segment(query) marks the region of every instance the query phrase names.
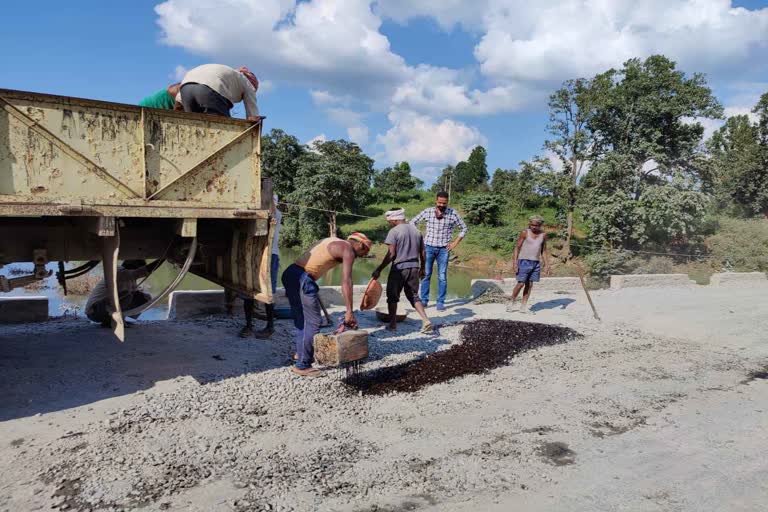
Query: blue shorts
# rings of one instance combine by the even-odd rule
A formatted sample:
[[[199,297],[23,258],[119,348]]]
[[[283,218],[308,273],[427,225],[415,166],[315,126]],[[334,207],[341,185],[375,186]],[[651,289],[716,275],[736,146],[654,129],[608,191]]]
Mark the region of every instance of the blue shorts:
[[[522,259],[518,261],[517,281],[518,283],[533,282],[537,282],[540,280],[541,266],[540,261]]]

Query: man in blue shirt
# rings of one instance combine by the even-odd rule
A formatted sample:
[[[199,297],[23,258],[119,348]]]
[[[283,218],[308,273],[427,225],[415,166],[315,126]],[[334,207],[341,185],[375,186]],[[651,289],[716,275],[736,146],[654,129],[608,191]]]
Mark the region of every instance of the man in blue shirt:
[[[426,307],[429,301],[431,277],[435,260],[437,261],[438,273],[438,294],[436,308],[439,312],[445,310],[445,300],[447,289],[447,271],[449,254],[461,241],[467,234],[467,226],[454,209],[448,207],[449,197],[448,192],[442,191],[437,194],[436,201],[436,206],[425,209],[411,220],[411,224],[416,225],[426,222],[427,226],[426,233],[424,238],[426,255],[426,273],[420,287],[421,302]],[[452,241],[453,233],[456,228],[460,230],[457,238]]]

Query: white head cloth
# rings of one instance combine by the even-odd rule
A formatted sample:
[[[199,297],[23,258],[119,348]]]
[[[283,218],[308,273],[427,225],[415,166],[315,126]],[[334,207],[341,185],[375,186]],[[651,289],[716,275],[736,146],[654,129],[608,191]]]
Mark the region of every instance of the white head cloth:
[[[401,209],[387,211],[385,214],[386,220],[390,221],[401,220],[405,220],[405,210],[401,208]]]

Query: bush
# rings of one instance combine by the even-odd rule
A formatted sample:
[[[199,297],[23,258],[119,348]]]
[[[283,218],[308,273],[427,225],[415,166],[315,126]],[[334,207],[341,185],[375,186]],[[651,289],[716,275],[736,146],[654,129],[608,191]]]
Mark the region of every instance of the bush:
[[[626,267],[634,274],[667,274],[676,273],[675,263],[671,258],[660,256],[653,256],[647,259],[641,258],[634,258],[627,263]]]
[[[625,272],[628,264],[631,260],[631,256],[629,252],[618,250],[619,251],[602,250],[585,256],[585,262],[589,271],[592,276],[603,279],[607,278],[611,275],[621,274]]]
[[[471,224],[478,225],[498,226],[500,224],[503,202],[500,197],[492,194],[483,194],[470,196],[463,198],[462,203],[467,221]]]
[[[721,219],[720,224],[720,231],[706,239],[705,244],[710,251],[714,264],[721,266],[727,270],[742,271],[768,271],[768,221],[761,219],[742,220],[732,219]]]

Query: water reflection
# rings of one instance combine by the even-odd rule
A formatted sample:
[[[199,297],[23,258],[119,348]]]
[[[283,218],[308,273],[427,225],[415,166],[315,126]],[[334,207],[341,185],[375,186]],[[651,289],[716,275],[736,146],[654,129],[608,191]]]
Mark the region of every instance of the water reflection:
[[[81,316],[87,296],[70,294],[65,297],[54,276],[47,279],[41,287],[33,288],[17,289],[3,296],[46,296],[49,300],[49,312],[51,316],[59,316],[69,311],[78,311]],[[472,279],[487,277],[487,273],[449,266],[448,285],[448,300],[470,296],[470,283]],[[153,295],[161,292],[177,275],[179,269],[169,264],[164,264],[143,284],[143,288]],[[353,284],[366,284],[370,278],[371,274],[380,262],[379,258],[366,258],[357,260],[353,268]],[[187,274],[177,289],[182,290],[194,290],[221,289],[221,287],[195,275]],[[164,319],[167,315],[168,303],[164,301],[143,314],[140,318],[148,320]],[[294,249],[281,249],[281,272],[300,255],[301,251]],[[322,285],[340,285],[342,276],[342,269],[338,267],[328,273],[318,284]],[[23,268],[31,271],[31,265],[18,264],[5,266],[0,272],[9,277],[13,268]],[[436,268],[433,278],[431,296],[436,297],[437,289]],[[101,268],[99,265],[91,274],[101,276]],[[50,264],[48,268],[55,272],[57,268],[56,264]],[[382,274],[382,279],[386,281],[386,271]],[[73,267],[75,263],[70,263],[67,267]]]

